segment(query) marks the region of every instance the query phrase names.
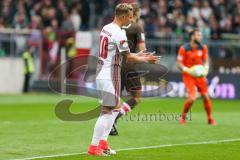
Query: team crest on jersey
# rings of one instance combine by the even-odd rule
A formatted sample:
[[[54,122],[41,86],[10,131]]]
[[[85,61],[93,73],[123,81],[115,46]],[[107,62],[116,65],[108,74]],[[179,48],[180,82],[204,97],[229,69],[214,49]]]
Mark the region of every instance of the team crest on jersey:
[[[128,45],[127,41],[123,40],[124,41],[120,41],[120,44],[123,48],[127,48],[128,46]]]
[[[202,51],[200,49],[198,52],[198,56],[202,56]]]

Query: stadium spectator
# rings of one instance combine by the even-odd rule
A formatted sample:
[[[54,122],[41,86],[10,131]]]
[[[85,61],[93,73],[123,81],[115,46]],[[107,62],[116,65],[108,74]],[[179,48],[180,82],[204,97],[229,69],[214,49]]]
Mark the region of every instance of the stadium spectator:
[[[70,19],[75,31],[78,31],[80,28],[82,19],[81,18],[79,14],[79,8],[77,5],[75,8],[74,6],[71,10],[70,17]]]
[[[51,0],[45,0],[43,4],[43,7],[41,11],[41,15],[44,26],[47,27],[51,25],[51,21],[56,18],[56,10],[53,6],[51,2]]]
[[[89,26],[90,12],[90,5],[88,1],[86,0],[83,0],[76,2],[78,9],[79,7],[79,12],[81,16],[82,21],[81,26],[81,28],[80,29],[84,31],[87,30],[89,30]]]
[[[25,9],[22,3],[19,3],[17,11],[14,16],[13,18],[12,27],[18,29],[27,28],[28,26],[29,21],[26,14]]]
[[[212,14],[212,10],[210,6],[208,1],[205,0],[203,3],[203,5],[201,9],[200,10],[200,14],[203,19],[203,20],[208,22],[209,20],[209,18]]]
[[[29,26],[30,29],[41,29],[42,28],[42,24],[41,17],[37,15],[33,15],[32,17],[31,15],[31,18]]]
[[[34,72],[35,70],[35,66],[33,60],[33,55],[32,55],[34,47],[29,47],[26,49],[27,50],[23,52],[22,57],[22,58],[24,62],[24,78],[25,76],[24,81],[23,92],[25,93],[29,91],[29,86],[31,78],[31,76]]]

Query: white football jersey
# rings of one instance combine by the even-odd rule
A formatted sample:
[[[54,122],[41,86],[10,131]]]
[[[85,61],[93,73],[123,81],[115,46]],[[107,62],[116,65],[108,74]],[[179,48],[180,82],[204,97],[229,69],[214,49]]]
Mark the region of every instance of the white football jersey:
[[[97,75],[96,79],[121,80],[120,74],[121,66],[123,55],[119,54],[122,52],[126,51],[130,51],[129,48],[125,31],[121,29],[118,25],[114,23],[110,23],[110,24],[104,26],[100,34],[100,40],[98,56],[98,60]]]

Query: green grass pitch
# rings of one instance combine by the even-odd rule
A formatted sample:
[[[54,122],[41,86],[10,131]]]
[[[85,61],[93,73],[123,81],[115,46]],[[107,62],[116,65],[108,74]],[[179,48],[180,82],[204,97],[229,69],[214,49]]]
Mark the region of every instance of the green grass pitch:
[[[96,119],[85,122],[65,122],[60,120],[55,116],[54,109],[56,103],[65,98],[69,98],[75,100],[71,112],[83,112],[95,107],[98,103],[96,99],[74,96],[67,97],[49,94],[29,94],[25,95],[0,95],[0,160],[10,160],[37,157],[41,160],[96,160],[100,159],[113,160],[139,160],[143,159],[156,160],[174,160],[178,159],[193,160],[236,160],[240,159],[240,100],[233,100],[229,101],[223,100],[213,100],[213,115],[219,125],[211,126],[207,125],[206,116],[200,99],[194,104],[191,115],[191,119],[186,126],[180,126],[175,119],[181,112],[183,107],[184,99],[152,98],[144,98],[134,111],[126,117],[120,119],[118,124],[119,136],[109,138],[109,142],[114,149],[123,149],[113,156],[109,157],[90,157],[84,154],[91,140],[93,129]],[[53,155],[59,155],[47,158],[44,156],[50,156]]]

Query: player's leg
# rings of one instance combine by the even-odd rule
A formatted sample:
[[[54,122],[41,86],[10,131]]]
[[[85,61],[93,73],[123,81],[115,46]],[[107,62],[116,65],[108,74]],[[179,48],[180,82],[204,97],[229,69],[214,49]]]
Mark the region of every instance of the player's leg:
[[[100,116],[96,122],[94,129],[92,141],[90,146],[88,150],[88,155],[102,156],[106,154],[106,152],[103,152],[107,150],[107,154],[109,154],[109,150],[108,150],[102,147],[107,147],[102,145],[103,142],[107,143],[107,139],[112,126],[116,118],[119,113],[119,109],[116,108],[119,106],[119,102],[120,98],[119,95],[115,89],[115,87],[113,86],[111,81],[103,80],[98,80],[97,83],[97,88],[99,89],[101,104],[103,105]],[[117,85],[117,84],[118,83],[114,84]],[[110,147],[107,148],[110,149]]]
[[[113,125],[113,130],[112,129],[111,134],[114,129],[116,131],[117,131],[116,126],[117,121],[120,117],[125,115],[133,110],[138,103],[140,102],[141,98],[141,91],[134,91],[130,92],[131,94],[131,98],[130,98],[126,101],[121,104],[123,105],[121,105],[119,114],[116,119],[115,122],[114,127]]]
[[[208,122],[208,124],[212,125],[216,125],[216,121],[212,118],[212,105],[209,95],[205,94],[202,95],[202,96],[205,110],[207,114]]]
[[[208,124],[212,125],[216,125],[216,123],[214,119],[212,117],[212,104],[210,98],[208,94],[208,86],[207,79],[205,78],[200,78],[202,79],[198,79],[197,84],[198,91],[200,92],[203,99],[203,102],[206,113],[207,114]]]
[[[111,122],[112,117],[113,118],[111,114],[112,114],[112,109],[108,109],[110,108],[105,106],[101,108],[103,109],[102,110],[100,115],[96,122],[94,129],[92,140],[88,150],[88,154],[91,155],[99,156],[103,156],[104,154],[100,148],[99,147],[100,142],[104,134]]]
[[[184,108],[183,110],[180,118],[179,121],[180,124],[185,124],[186,122],[186,117],[188,112],[192,106],[194,102],[196,99],[196,93],[194,80],[192,78],[188,78],[184,77],[183,80],[184,83],[187,91],[188,97],[186,101],[185,100]]]
[[[140,102],[141,98],[141,85],[140,78],[138,77],[133,79],[127,80],[129,79],[123,79],[126,80],[122,83],[126,88],[127,92],[129,92],[131,94],[130,97],[127,97],[127,100],[121,105],[120,112],[116,119],[114,124],[111,130],[110,135],[114,136],[118,135],[117,126],[117,121],[121,116],[125,115],[135,108],[136,105]],[[121,97],[125,100],[126,98]]]
[[[127,70],[126,70],[127,68],[125,67],[126,63],[124,63],[121,69],[121,93],[125,90],[126,84],[126,74]],[[109,135],[113,136],[117,136],[118,134],[117,126],[117,122],[118,118],[120,118],[122,114],[120,111],[119,114],[115,120],[115,122],[112,127],[110,132]]]
[[[126,114],[135,108],[137,104],[139,104],[141,100],[141,82],[139,77],[137,77],[135,78],[126,80],[126,90],[131,94],[130,97],[126,98],[123,99],[126,99],[124,103],[123,103],[121,107],[121,111],[120,112],[124,115]]]
[[[121,105],[121,107],[119,115],[118,115],[114,124],[111,130],[110,135],[114,136],[118,135],[117,125],[117,121],[121,116],[125,115],[129,112],[139,103],[141,94],[140,90],[135,90],[140,87],[141,87],[140,78],[138,77],[131,77],[131,75],[135,76],[136,74],[135,64],[129,63],[125,63],[122,65],[121,72],[121,94],[126,88],[126,91],[132,95],[128,96],[122,94],[121,96],[125,102]],[[128,74],[131,73],[133,74]]]
[[[114,87],[114,97],[110,99],[112,99],[113,100],[107,103],[109,104],[113,101],[115,100],[115,104],[116,106],[112,112],[112,118],[113,118],[111,122],[110,124],[109,122],[109,124],[104,132],[104,133],[100,141],[99,146],[102,150],[109,154],[115,154],[117,153],[113,150],[111,148],[108,144],[107,140],[109,135],[110,135],[111,130],[113,125],[115,121],[117,116],[119,115],[120,107],[120,95],[119,97],[120,93],[120,81],[113,81]],[[109,100],[109,96],[111,96],[112,95],[107,95],[106,99],[107,97]]]
[[[109,146],[107,141],[112,127],[118,114],[119,114],[119,109],[118,108],[111,110],[111,112],[107,114],[109,114],[109,119],[108,124],[105,128],[103,135],[100,140],[99,143],[99,148],[103,150],[105,152],[103,153],[110,154],[116,154],[116,151],[112,150],[110,146]]]
[[[136,105],[140,103],[141,99],[141,92],[142,94],[141,87],[141,82],[140,77],[146,74],[150,77],[154,77],[154,79],[153,81],[158,79],[158,80],[165,74],[167,69],[164,67],[161,68],[161,66],[157,64],[136,64],[126,63],[125,67],[123,67],[123,74],[121,75],[124,81],[124,85],[126,86],[126,90],[132,95],[128,98],[124,98],[124,99],[128,99],[122,104],[120,112],[122,113],[117,117],[119,117],[126,114],[135,108]]]

